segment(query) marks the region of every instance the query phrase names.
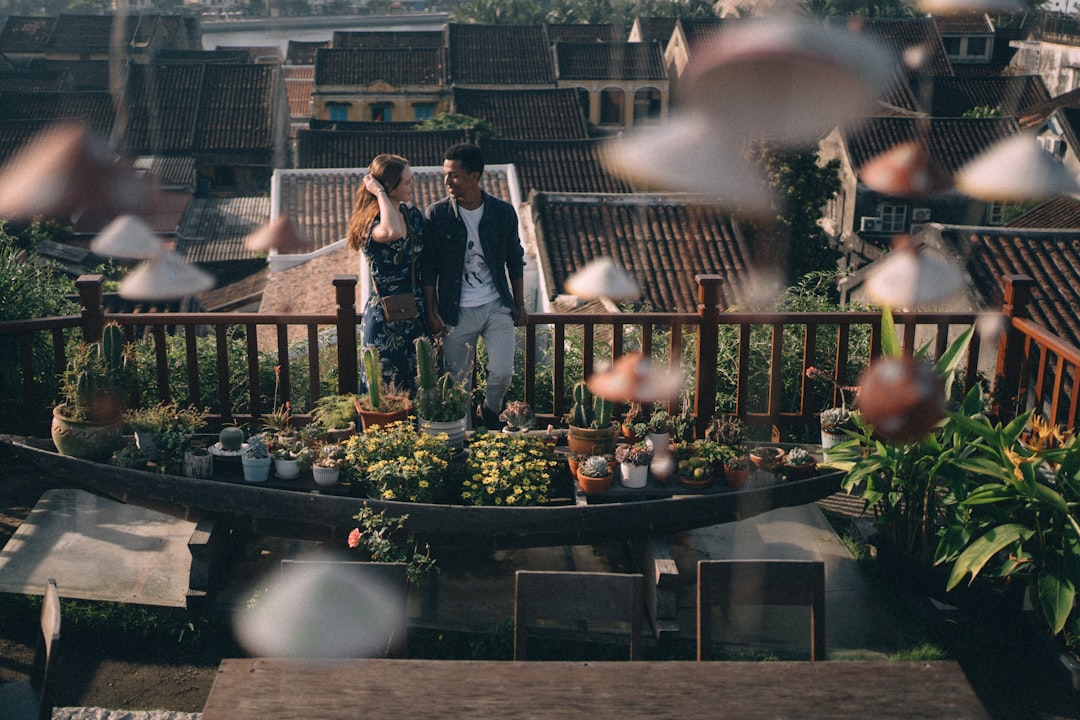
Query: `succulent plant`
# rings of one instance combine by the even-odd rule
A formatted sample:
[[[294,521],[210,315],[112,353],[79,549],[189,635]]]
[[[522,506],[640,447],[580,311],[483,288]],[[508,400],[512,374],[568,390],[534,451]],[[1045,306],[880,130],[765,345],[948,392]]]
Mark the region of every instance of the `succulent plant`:
[[[588,477],[601,478],[606,476],[611,472],[606,459],[602,456],[594,455],[585,459],[579,466],[579,473]]]

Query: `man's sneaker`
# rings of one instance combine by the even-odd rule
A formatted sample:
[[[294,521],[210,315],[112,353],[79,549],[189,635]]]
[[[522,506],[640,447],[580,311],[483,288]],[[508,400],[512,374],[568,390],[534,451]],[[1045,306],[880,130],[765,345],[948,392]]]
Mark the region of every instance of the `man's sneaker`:
[[[478,409],[478,421],[488,429],[494,431],[500,430],[504,427],[504,423],[499,420],[499,414],[493,411],[487,407],[486,403],[481,403]]]

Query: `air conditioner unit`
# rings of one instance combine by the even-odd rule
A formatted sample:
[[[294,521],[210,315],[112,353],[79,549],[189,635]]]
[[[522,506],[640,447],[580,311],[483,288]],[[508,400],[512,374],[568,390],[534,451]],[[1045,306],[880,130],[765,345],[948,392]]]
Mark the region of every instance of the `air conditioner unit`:
[[[860,232],[880,232],[882,229],[882,221],[880,217],[876,217],[862,216],[860,219]]]
[[[1059,138],[1048,136],[1040,136],[1038,139],[1039,145],[1045,150],[1054,155],[1058,155],[1062,153],[1063,145],[1062,140]]]
[[[912,211],[911,219],[913,223],[925,223],[929,221],[931,217],[931,208],[913,208]]]
[[[918,223],[914,223],[910,226],[909,233],[911,235],[916,235],[924,230],[925,224]]]

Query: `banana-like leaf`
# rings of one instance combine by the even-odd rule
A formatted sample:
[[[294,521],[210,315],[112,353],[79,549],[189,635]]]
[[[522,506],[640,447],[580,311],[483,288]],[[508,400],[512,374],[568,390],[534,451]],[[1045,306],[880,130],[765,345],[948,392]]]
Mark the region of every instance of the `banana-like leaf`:
[[[947,583],[947,590],[951,590],[958,585],[963,578],[970,573],[972,581],[976,578],[983,567],[996,553],[1014,543],[1025,541],[1033,535],[1034,531],[1020,524],[1013,523],[998,526],[992,529],[974,541],[970,545],[957,559]]]
[[[882,309],[881,322],[881,352],[883,357],[901,357],[902,350],[897,339],[895,324],[890,308],[886,306]]]
[[[1064,576],[1049,569],[1044,569],[1039,573],[1035,583],[1035,590],[1036,598],[1043,616],[1054,635],[1060,633],[1063,629],[1076,600],[1076,590],[1072,583]]]

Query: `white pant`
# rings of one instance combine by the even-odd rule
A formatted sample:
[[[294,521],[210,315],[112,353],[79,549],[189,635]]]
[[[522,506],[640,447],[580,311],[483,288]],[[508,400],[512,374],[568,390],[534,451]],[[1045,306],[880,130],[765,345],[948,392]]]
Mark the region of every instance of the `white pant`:
[[[443,349],[446,368],[457,378],[462,378],[471,392],[472,382],[472,371],[478,338],[483,338],[487,355],[487,380],[485,404],[492,412],[501,413],[503,401],[511,383],[514,370],[515,330],[513,314],[499,299],[481,306],[460,308],[459,321],[457,325],[448,328],[448,334],[443,340]]]

